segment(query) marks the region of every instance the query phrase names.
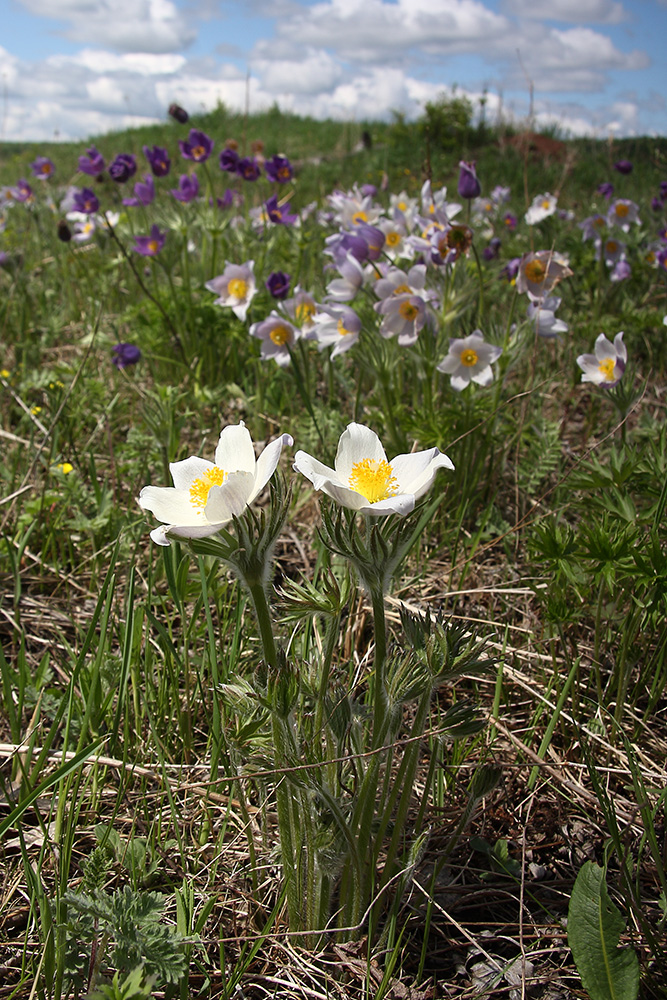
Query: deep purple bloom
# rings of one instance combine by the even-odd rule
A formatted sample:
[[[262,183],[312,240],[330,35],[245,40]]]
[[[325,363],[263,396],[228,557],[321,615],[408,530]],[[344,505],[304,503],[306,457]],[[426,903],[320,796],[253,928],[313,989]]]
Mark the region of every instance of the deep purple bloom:
[[[47,179],[53,175],[55,171],[55,166],[52,160],[47,157],[38,156],[30,165],[35,177],[42,179]]]
[[[367,261],[369,256],[368,244],[362,236],[356,233],[340,232],[330,237],[326,238],[325,242],[329,248],[327,252],[331,253],[335,261],[344,260],[349,252],[359,261],[363,263]]]
[[[517,277],[521,262],[521,257],[515,257],[508,262],[502,270],[501,274],[505,275],[509,282],[513,282]]]
[[[120,370],[139,362],[142,356],[140,349],[135,345],[126,342],[122,342],[115,345],[112,349],[113,356],[112,361],[113,365]]]
[[[187,141],[183,140],[179,140],[179,146],[183,158],[191,160],[195,162],[204,162],[210,157],[214,144],[213,140],[203,131],[196,129],[191,129]]]
[[[667,270],[667,249],[663,250],[658,254],[657,259],[658,267],[664,270]]]
[[[224,148],[219,155],[219,164],[221,170],[232,173],[237,173],[237,171],[239,160],[239,156],[235,149],[228,148]]]
[[[663,181],[661,182],[660,183],[660,197],[664,199],[665,198],[667,198],[667,181]]]
[[[17,202],[26,202],[32,198],[33,192],[29,183],[24,178],[20,178],[15,187],[11,189],[12,195]]]
[[[244,180],[251,181],[256,181],[260,175],[260,169],[256,159],[253,157],[246,157],[238,160],[237,167],[237,172]]]
[[[480,196],[481,192],[481,186],[476,174],[475,162],[460,161],[459,165],[460,169],[458,184],[458,192],[460,197],[470,200]]]
[[[269,219],[276,224],[292,225],[298,220],[298,216],[290,213],[290,203],[286,202],[282,205],[278,204],[277,196],[273,195],[264,203],[264,207]]]
[[[386,240],[384,232],[380,229],[367,223],[363,223],[355,227],[355,233],[363,239],[368,249],[366,259],[373,261],[377,260],[380,256]]]
[[[487,247],[484,248],[482,252],[483,258],[488,261],[495,259],[498,256],[501,244],[501,240],[497,237],[493,237],[490,241]]]
[[[171,189],[171,195],[182,203],[188,203],[194,200],[197,196],[199,192],[199,183],[196,175],[194,172],[192,175],[182,174],[179,179],[179,185],[177,189]]]
[[[234,203],[237,197],[235,192],[231,188],[226,188],[222,198],[218,197],[215,199],[215,203],[219,209],[225,209],[231,207]],[[212,198],[209,203],[213,203]]]
[[[270,181],[283,184],[289,182],[293,176],[293,168],[289,160],[284,156],[277,154],[265,162],[264,166],[266,175]]]
[[[658,213],[662,211],[664,204],[662,199],[658,197],[653,197],[651,201],[651,207],[653,211]]]
[[[156,224],[152,226],[150,235],[146,236],[135,236],[136,243],[133,250],[143,256],[156,256],[164,246],[166,238],[166,232],[161,232]]]
[[[633,164],[627,160],[623,159],[618,161],[614,165],[614,169],[620,173],[626,175],[630,174],[633,169]]]
[[[502,221],[505,227],[511,231],[515,229],[518,223],[518,217],[511,212],[507,212],[504,216]]]
[[[136,207],[149,205],[153,202],[155,195],[155,185],[151,174],[145,174],[143,182],[137,182],[134,186],[134,197],[124,198],[122,203],[128,207]]]
[[[603,195],[608,201],[613,196],[614,190],[614,186],[609,182],[604,182],[598,186],[597,192]]]
[[[73,203],[73,210],[81,213],[91,215],[99,210],[99,201],[94,191],[88,188],[84,188],[74,194]]]
[[[143,151],[152,172],[154,176],[159,177],[168,175],[170,170],[171,162],[168,152],[165,148],[154,145],[152,149],[147,146],[143,146]]]
[[[104,159],[95,146],[91,146],[86,150],[86,154],[79,157],[78,163],[79,171],[93,177],[100,175],[105,170],[105,163]]]
[[[265,283],[266,287],[272,296],[277,299],[285,299],[289,293],[290,288],[291,276],[285,272],[279,271],[271,273]]]
[[[112,179],[118,183],[123,183],[130,179],[136,173],[137,167],[135,156],[131,154],[122,153],[117,155],[109,167],[109,174]]]
[[[0,251],[0,267],[4,267],[9,268],[11,263],[9,255],[4,251]]]
[[[189,119],[189,115],[185,109],[173,102],[169,107],[168,112],[171,117],[181,124],[187,123]]]

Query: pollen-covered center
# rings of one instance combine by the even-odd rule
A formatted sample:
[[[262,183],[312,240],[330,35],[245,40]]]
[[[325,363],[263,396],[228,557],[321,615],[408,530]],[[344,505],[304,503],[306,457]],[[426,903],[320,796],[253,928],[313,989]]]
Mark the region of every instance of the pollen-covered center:
[[[619,248],[617,242],[612,240],[608,240],[606,244],[606,250],[608,254],[613,254],[617,252]]]
[[[542,284],[546,278],[547,270],[543,263],[539,260],[533,260],[528,262],[525,266],[524,272],[527,280],[534,284]]]
[[[337,325],[337,330],[338,334],[342,336],[346,336],[352,334],[354,331],[348,329],[345,326],[342,319],[339,319]]]
[[[196,508],[203,510],[207,503],[210,490],[213,486],[222,485],[225,480],[227,475],[222,468],[216,466],[207,469],[201,477],[193,481],[189,489],[191,503]]]
[[[366,212],[362,210],[357,210],[352,216],[352,223],[356,225],[357,224],[364,223],[368,221],[368,217]]]
[[[629,206],[624,204],[617,204],[615,208],[615,213],[618,217],[625,218],[629,213]]]
[[[270,330],[270,338],[277,346],[282,346],[291,340],[291,332],[289,328],[283,325],[279,325]]]
[[[407,284],[403,283],[395,287],[392,294],[395,296],[398,296],[406,294],[411,294],[411,290]]]
[[[397,246],[401,240],[401,234],[395,231],[391,231],[386,234],[386,242],[388,246],[393,247]]]
[[[477,364],[479,357],[476,351],[471,348],[465,348],[461,353],[460,360],[463,365],[467,367],[472,367]]]
[[[616,358],[606,358],[599,362],[598,369],[605,378],[606,381],[614,381],[614,372],[616,365]]]
[[[417,318],[419,310],[414,304],[409,301],[401,303],[398,310],[401,316],[407,321],[412,322]]]
[[[299,324],[306,324],[311,322],[312,317],[316,311],[316,307],[314,303],[308,302],[302,302],[297,305],[295,309],[295,316]]]
[[[541,204],[542,204],[542,209],[547,210],[552,207],[551,206],[551,202],[549,200],[545,199],[544,199]]]
[[[155,240],[148,240],[147,247],[148,251],[152,254],[156,254],[159,249],[159,243]]]
[[[232,278],[228,284],[228,292],[231,296],[240,300],[245,298],[248,286],[246,281],[241,278]]]
[[[200,159],[206,155],[206,151],[204,147],[200,145],[192,147],[191,152],[192,158],[196,160]]]
[[[398,483],[393,474],[392,466],[386,460],[375,460],[367,458],[353,464],[352,471],[348,481],[349,487],[362,495],[372,504],[396,495],[398,488]]]

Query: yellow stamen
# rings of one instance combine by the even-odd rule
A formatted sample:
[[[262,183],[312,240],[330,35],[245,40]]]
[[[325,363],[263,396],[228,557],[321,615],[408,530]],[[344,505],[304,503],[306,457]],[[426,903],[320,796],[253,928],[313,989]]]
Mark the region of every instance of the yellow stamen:
[[[282,346],[291,340],[291,331],[285,326],[281,325],[272,329],[270,333],[270,338],[277,346]]]
[[[606,381],[614,381],[614,372],[616,365],[616,358],[607,358],[599,362],[598,369],[605,378]]]
[[[549,200],[545,199],[542,202],[542,207],[544,210],[548,210],[551,206],[551,202]]]
[[[302,325],[310,322],[311,318],[316,313],[316,307],[313,303],[307,302],[302,302],[296,306],[295,315],[298,323]]]
[[[393,475],[392,466],[384,460],[375,460],[368,458],[354,463],[348,483],[351,488],[363,496],[372,504],[396,495],[398,488],[397,480]]]
[[[191,502],[194,507],[204,509],[207,503],[210,490],[213,486],[222,485],[226,478],[226,474],[222,468],[215,466],[204,471],[203,476],[193,481],[190,487],[190,498]]]
[[[625,218],[629,213],[629,206],[622,204],[617,204],[615,207],[615,212],[618,217]]]
[[[401,295],[407,294],[411,294],[411,290],[406,283],[399,285],[394,289],[392,294],[396,296]]]
[[[203,146],[199,145],[192,148],[191,153],[193,159],[199,158],[205,155],[205,150]]]
[[[337,324],[337,330],[338,334],[342,336],[346,336],[352,334],[353,332],[345,327],[341,318]]]
[[[479,357],[476,351],[471,348],[466,348],[461,353],[460,360],[463,365],[467,367],[472,367],[477,364]]]
[[[532,260],[525,265],[524,272],[527,280],[534,284],[542,284],[546,278],[547,270],[543,263],[539,260]]]
[[[407,203],[403,201],[399,201],[396,206],[401,212],[405,212],[407,209]]]
[[[367,213],[362,210],[359,210],[353,214],[352,219],[352,223],[355,224],[368,221]]]
[[[68,462],[63,462],[65,463],[60,463],[56,466],[58,470],[60,470],[65,476],[72,472],[74,468],[72,464]]]
[[[227,286],[229,295],[239,300],[243,300],[246,297],[248,285],[244,279],[240,278],[234,278],[229,281]]]
[[[159,248],[158,242],[154,240],[150,240],[147,244],[147,248],[150,252],[150,253],[154,254],[158,252]]]
[[[418,314],[418,309],[415,305],[408,301],[401,303],[398,310],[401,316],[407,321],[411,322],[415,320]]]
[[[401,235],[397,232],[389,232],[386,236],[386,241],[387,245],[391,247],[396,246],[400,243]]]

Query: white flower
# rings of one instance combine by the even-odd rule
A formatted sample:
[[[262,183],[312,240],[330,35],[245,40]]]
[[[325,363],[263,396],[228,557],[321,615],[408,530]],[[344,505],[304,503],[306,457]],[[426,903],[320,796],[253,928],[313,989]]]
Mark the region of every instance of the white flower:
[[[245,321],[250,303],[256,292],[256,286],[254,274],[254,261],[250,260],[241,265],[234,265],[227,261],[224,273],[206,283],[205,287],[218,296],[214,304],[231,307],[233,312],[241,321]]]
[[[549,193],[536,195],[530,207],[525,214],[525,220],[528,225],[533,225],[554,214],[557,206],[557,198]]]
[[[401,294],[390,296],[375,304],[374,308],[383,318],[378,332],[385,338],[397,336],[400,346],[411,346],[417,341],[419,333],[427,321],[426,303],[419,295]]]
[[[264,488],[276,469],[283,445],[293,445],[293,440],[289,434],[284,434],[270,443],[256,460],[250,434],[242,421],[239,425],[228,425],[221,432],[213,463],[195,455],[170,465],[174,487],[147,486],[142,489],[137,503],[144,509],[151,511],[163,524],[151,532],[151,538],[156,544],[167,546],[171,537],[188,538],[205,537],[216,533],[235,516],[239,516]]]
[[[555,338],[559,333],[568,331],[568,324],[555,316],[555,311],[561,303],[561,299],[557,297],[547,297],[540,301],[529,303],[527,314],[529,319],[534,320],[537,334],[545,338]]]
[[[294,468],[310,480],[315,488],[324,492],[344,507],[375,516],[382,516],[394,513],[405,515],[413,511],[416,501],[432,486],[438,468],[454,469],[451,460],[436,448],[409,454],[400,455],[388,462],[384,449],[378,437],[370,428],[351,422],[341,436],[335,460],[335,469],[331,469],[303,451],[296,452]]]
[[[336,265],[342,277],[333,280],[328,285],[326,291],[326,299],[331,301],[346,302],[354,298],[363,283],[364,273],[360,262],[349,252],[336,261]]]
[[[641,221],[638,215],[638,205],[629,199],[616,199],[610,206],[607,215],[607,222],[610,226],[614,224],[619,225],[624,232],[629,232],[631,223],[635,223],[641,226]]]
[[[567,258],[552,250],[544,250],[524,254],[520,261],[516,282],[516,288],[519,293],[526,293],[534,301],[540,301],[564,278],[571,276],[573,272],[569,267]]]
[[[320,351],[331,345],[335,346],[331,354],[332,359],[350,349],[358,340],[362,324],[361,319],[354,310],[343,304],[328,306],[320,306],[320,311],[315,315],[311,331],[307,335],[309,339],[316,340]]]
[[[623,342],[623,332],[619,332],[615,337],[612,344],[602,332],[595,341],[595,353],[580,355],[576,360],[583,373],[581,377],[581,382],[590,382],[605,388],[612,388],[619,382],[625,370],[627,359],[627,349]]]
[[[491,366],[500,356],[502,352],[502,348],[488,344],[484,340],[481,331],[477,330],[465,338],[450,339],[449,354],[437,365],[437,370],[450,375],[452,388],[457,391],[462,391],[472,381],[484,386],[489,385],[493,380],[493,372]]]

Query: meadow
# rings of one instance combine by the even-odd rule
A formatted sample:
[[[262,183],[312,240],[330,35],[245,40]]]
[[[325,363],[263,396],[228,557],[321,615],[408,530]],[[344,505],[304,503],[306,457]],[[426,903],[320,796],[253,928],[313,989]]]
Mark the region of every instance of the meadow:
[[[74,144],[3,145],[0,158],[0,998],[398,1000],[488,997],[612,1000],[667,997],[667,396],[667,139],[541,140],[473,120],[464,100],[429,105],[421,122],[320,123],[283,114],[188,116],[177,107],[164,124]]]

